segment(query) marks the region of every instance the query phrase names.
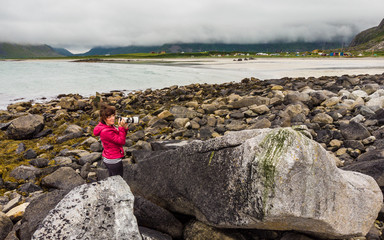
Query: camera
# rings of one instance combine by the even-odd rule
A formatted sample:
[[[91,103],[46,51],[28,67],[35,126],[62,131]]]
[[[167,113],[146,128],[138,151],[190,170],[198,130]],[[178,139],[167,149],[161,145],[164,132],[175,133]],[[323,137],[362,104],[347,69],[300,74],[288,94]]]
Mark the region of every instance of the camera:
[[[125,120],[126,123],[139,123],[139,117],[123,117],[119,116],[119,120]]]

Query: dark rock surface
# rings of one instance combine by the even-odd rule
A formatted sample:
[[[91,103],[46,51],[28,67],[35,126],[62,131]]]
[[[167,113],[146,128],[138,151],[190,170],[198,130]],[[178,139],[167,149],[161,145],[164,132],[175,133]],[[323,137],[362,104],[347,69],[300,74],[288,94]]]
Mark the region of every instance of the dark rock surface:
[[[32,138],[42,130],[43,130],[44,126],[44,119],[42,116],[29,114],[29,115],[24,116],[16,119],[11,122],[11,123],[7,128],[6,135],[7,133],[8,138],[20,140],[21,139],[30,139]]]

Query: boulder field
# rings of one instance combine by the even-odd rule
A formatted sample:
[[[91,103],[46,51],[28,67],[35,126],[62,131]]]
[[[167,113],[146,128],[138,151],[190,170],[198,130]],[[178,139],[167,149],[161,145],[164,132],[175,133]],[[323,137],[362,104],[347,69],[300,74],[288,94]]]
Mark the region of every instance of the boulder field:
[[[310,78],[286,78],[261,81],[253,78],[224,84],[194,84],[154,90],[150,89],[128,93],[114,91],[85,98],[77,94],[61,95],[54,100],[43,103],[20,102],[0,111],[0,194],[0,239],[39,239],[88,237],[94,239],[316,239],[380,239],[384,220],[382,206],[384,129],[384,74]],[[124,180],[119,177],[108,178],[108,173],[101,161],[102,144],[91,134],[99,115],[98,107],[101,101],[116,107],[119,115],[140,116],[140,123],[131,126],[125,143]]]

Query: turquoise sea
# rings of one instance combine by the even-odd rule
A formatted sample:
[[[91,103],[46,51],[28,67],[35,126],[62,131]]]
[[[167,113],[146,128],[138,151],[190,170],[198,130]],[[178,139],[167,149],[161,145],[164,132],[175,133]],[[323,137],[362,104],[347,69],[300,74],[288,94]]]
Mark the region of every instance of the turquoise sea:
[[[174,85],[180,86],[195,83],[212,83],[237,82],[247,77],[255,77],[263,80],[284,77],[335,76],[344,74],[375,73],[384,73],[384,59],[350,60],[272,59],[260,59],[244,62],[235,62],[230,59],[219,59],[199,63],[199,60],[182,62],[175,64],[133,64],[111,63],[99,63],[60,61],[51,60],[47,61],[42,60],[34,61],[0,61],[0,109],[5,109],[8,104],[20,101],[38,101],[50,100],[60,94],[77,93],[86,97],[99,92],[108,92],[112,90],[130,91],[162,88]]]

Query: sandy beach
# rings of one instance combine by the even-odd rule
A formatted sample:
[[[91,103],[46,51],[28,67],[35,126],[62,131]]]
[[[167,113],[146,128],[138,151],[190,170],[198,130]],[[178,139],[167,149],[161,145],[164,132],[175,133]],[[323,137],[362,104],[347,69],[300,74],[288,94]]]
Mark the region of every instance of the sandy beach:
[[[256,58],[252,60],[248,60],[236,61],[239,59],[225,58],[185,58],[183,59],[161,59],[157,60],[139,59],[138,61],[151,64],[167,64],[177,66],[189,66],[199,68],[224,69],[231,70],[238,70],[243,71],[246,73],[255,73],[254,75],[262,80],[274,78],[293,77],[310,77],[333,76],[368,74],[382,74],[384,71],[384,58]]]
[[[291,78],[302,77],[341,76],[341,75],[382,74],[384,71],[384,58],[377,57],[367,58],[255,58],[251,60],[244,60],[244,56],[239,62],[237,58],[175,58],[153,59],[137,59],[115,58],[109,58],[101,59],[99,63],[124,63],[137,64],[160,65],[176,66],[211,69],[243,71],[245,73],[250,74],[254,73],[255,77],[264,80],[274,78],[293,77]],[[20,61],[50,61],[73,62],[73,59],[30,59],[26,60],[17,60]]]

